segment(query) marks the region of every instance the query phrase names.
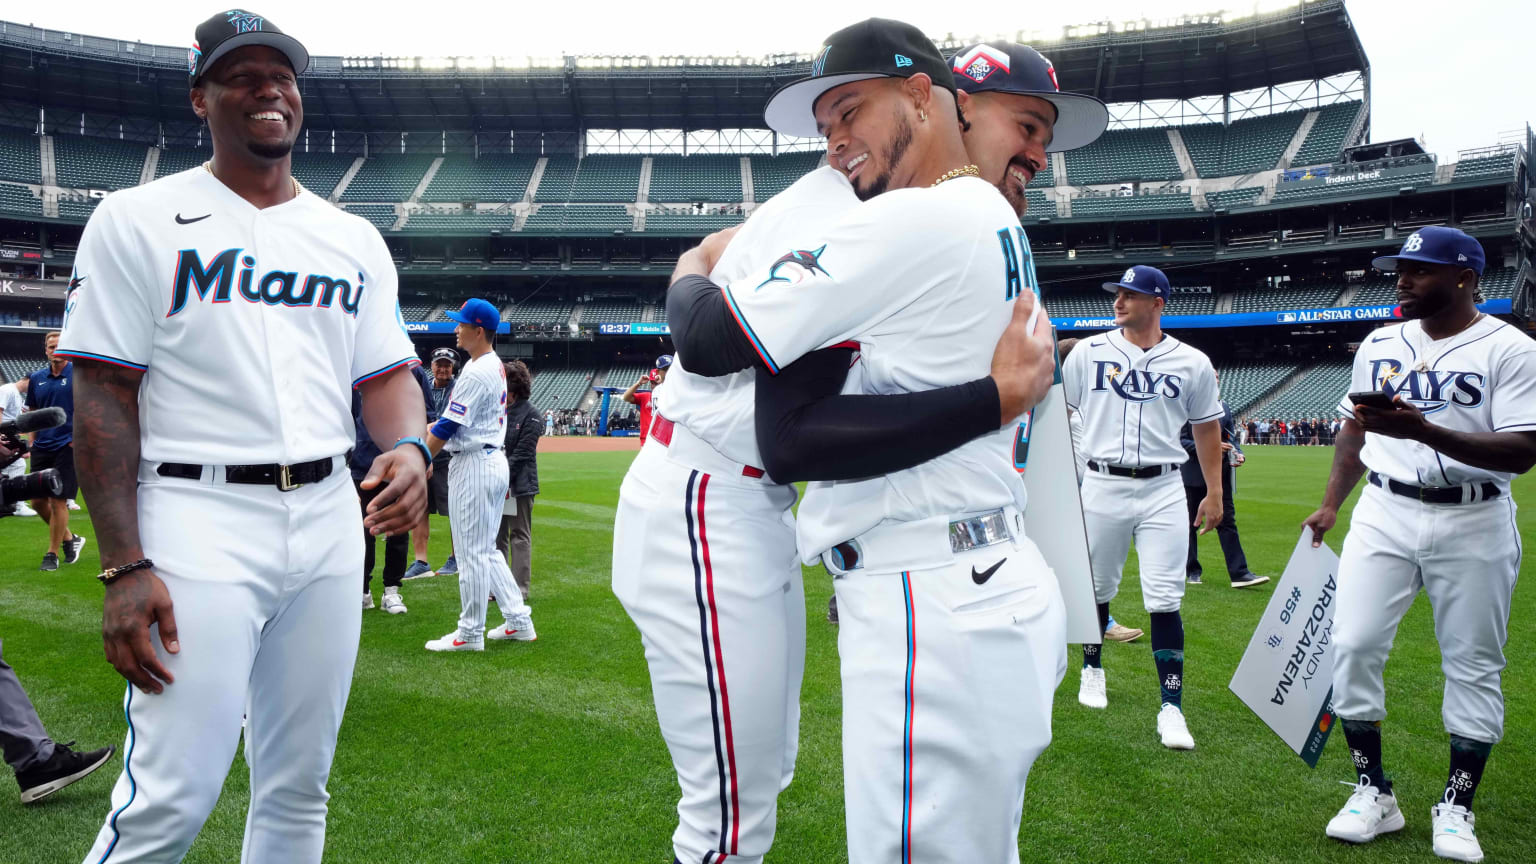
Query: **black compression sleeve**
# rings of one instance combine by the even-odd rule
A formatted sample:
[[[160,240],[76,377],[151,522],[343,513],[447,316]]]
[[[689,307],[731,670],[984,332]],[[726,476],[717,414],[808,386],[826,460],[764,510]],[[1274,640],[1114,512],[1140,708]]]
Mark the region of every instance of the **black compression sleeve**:
[[[758,365],[758,356],[751,343],[730,312],[720,287],[704,276],[688,275],[677,280],[670,287],[667,294],[668,323],[676,352],[683,357],[688,371],[710,377],[726,375]]]
[[[766,472],[778,483],[806,480],[846,480],[882,475],[909,468],[950,451],[979,436],[1000,429],[1000,401],[995,382],[989,377],[953,386],[915,393],[874,396],[839,395],[854,355],[850,349],[833,348],[812,352],[771,376],[759,368],[756,378],[756,433]]]

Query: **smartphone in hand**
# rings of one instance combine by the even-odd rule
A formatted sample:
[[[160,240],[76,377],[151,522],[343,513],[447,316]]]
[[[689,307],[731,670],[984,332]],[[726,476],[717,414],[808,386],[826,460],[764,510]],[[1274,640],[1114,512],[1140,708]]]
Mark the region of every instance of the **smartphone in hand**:
[[[1351,402],[1355,406],[1365,406],[1380,411],[1387,411],[1398,410],[1392,397],[1383,391],[1361,391],[1347,394]]]

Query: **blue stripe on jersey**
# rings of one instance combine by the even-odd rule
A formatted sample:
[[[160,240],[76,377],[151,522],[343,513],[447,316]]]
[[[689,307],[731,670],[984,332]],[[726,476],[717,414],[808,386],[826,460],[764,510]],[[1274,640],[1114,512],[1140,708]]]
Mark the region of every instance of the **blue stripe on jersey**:
[[[111,814],[108,824],[113,833],[113,839],[96,864],[103,864],[109,857],[121,838],[117,823],[118,818],[135,800],[137,792],[136,782],[131,769],[131,761],[136,741],[136,736],[131,714],[131,705],[133,693],[133,687],[131,683],[126,688],[124,711],[129,731],[127,752],[124,757],[124,772],[130,783],[130,795],[123,806]]]
[[[357,387],[369,381],[387,374],[397,369],[408,367],[414,365],[420,365],[419,359],[412,355],[411,357],[403,359],[365,375],[357,379],[353,382],[353,388]]]
[[[777,374],[779,369],[740,311],[728,287],[722,287],[722,291],[727,301],[728,306],[734,318],[752,344],[754,349],[771,374]]]
[[[148,366],[108,355],[76,350],[55,350],[55,355],[72,360],[82,360],[102,362],[111,365],[142,371],[147,370]]]

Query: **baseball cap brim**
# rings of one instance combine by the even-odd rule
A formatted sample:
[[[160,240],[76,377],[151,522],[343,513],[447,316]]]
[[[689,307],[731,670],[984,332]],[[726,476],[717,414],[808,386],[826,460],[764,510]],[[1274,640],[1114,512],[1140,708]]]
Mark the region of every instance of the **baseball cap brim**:
[[[814,115],[814,105],[819,98],[830,90],[848,83],[879,78],[899,77],[891,74],[872,72],[852,72],[805,78],[784,85],[771,96],[764,110],[764,120],[770,129],[781,134],[805,138],[821,138]]]
[[[254,31],[237,35],[224,40],[203,62],[199,80],[223,57],[232,51],[242,47],[254,45],[261,45],[273,48],[286,56],[296,75],[304,74],[309,64],[309,54],[302,44],[292,37],[285,34],[261,31]]]
[[[1106,131],[1109,121],[1109,113],[1106,105],[1096,98],[1080,94],[1034,92],[1025,94],[1049,101],[1056,107],[1058,114],[1053,130],[1052,144],[1045,148],[1047,153],[1071,151],[1095,142]]]
[[[461,323],[469,324],[473,326],[481,326],[474,321],[457,310],[444,311],[444,316],[456,322]]]
[[[1452,266],[1451,262],[1447,262],[1422,255],[1410,253],[1386,256],[1382,256],[1372,259],[1371,266],[1376,269],[1386,272],[1392,272],[1396,270],[1397,262],[1403,260],[1432,264],[1440,264]]]
[[[1105,282],[1101,287],[1106,291],[1114,293],[1122,289],[1154,296],[1158,296],[1157,290],[1149,290],[1135,285],[1127,284],[1120,282]]]

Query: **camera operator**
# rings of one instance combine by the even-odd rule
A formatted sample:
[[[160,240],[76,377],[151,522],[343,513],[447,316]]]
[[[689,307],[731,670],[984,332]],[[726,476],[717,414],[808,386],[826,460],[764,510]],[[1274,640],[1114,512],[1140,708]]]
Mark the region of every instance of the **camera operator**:
[[[25,377],[15,382],[9,382],[0,386],[0,422],[15,421],[25,410],[25,401],[24,397],[29,381]],[[0,515],[9,515],[27,517],[38,515],[24,500],[11,505],[0,505]],[[27,471],[26,463],[18,458],[0,470],[0,476],[11,478],[20,476]]]

